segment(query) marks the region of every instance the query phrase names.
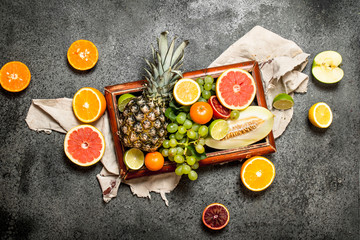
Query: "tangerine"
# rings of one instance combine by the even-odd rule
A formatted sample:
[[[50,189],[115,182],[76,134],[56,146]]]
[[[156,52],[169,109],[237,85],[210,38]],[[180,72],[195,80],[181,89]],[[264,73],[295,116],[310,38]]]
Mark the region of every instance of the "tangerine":
[[[72,43],[68,50],[67,55],[68,61],[72,67],[78,70],[88,70],[94,67],[98,60],[99,53],[95,45],[90,41],[81,39],[76,41]]]
[[[145,166],[151,171],[157,171],[161,169],[164,165],[164,159],[163,155],[159,152],[149,152],[151,153],[147,153],[145,157]]]
[[[1,69],[0,72],[0,83],[3,88],[8,91],[13,92],[19,92],[25,89],[29,84],[31,79],[31,75],[30,71],[27,66],[23,63],[18,61],[7,62]]]
[[[197,102],[191,106],[190,111],[190,116],[191,118],[195,123],[202,124],[202,125],[207,123],[212,119],[213,115],[213,110],[211,106],[211,105],[206,102]]]

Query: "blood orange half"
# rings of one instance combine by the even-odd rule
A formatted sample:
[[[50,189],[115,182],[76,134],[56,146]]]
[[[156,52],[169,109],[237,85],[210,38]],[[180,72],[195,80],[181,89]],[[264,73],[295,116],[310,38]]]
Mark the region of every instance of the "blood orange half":
[[[234,68],[226,71],[221,74],[216,83],[216,94],[218,99],[223,106],[230,109],[235,110],[242,110],[246,108],[251,104],[254,99],[256,92],[256,87],[255,82],[252,76],[246,71],[238,68]]]
[[[209,228],[215,230],[219,230],[223,228],[228,224],[230,217],[229,211],[228,210],[223,204],[217,203],[213,203],[209,205],[204,209],[202,216],[203,223]]]
[[[103,136],[101,132],[96,128],[90,125],[80,125],[73,128],[68,131],[65,137],[64,146],[64,150],[68,158],[73,162],[78,165],[83,166],[89,166],[94,164],[98,162],[102,157],[105,151],[105,141]]]

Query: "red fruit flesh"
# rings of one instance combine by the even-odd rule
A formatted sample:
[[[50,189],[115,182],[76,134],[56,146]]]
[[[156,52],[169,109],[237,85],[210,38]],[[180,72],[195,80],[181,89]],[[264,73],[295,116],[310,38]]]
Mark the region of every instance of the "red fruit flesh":
[[[210,205],[204,210],[202,218],[205,225],[211,229],[215,230],[219,230],[225,227],[228,223],[230,218],[229,213],[224,205],[216,203]]]
[[[225,120],[229,118],[231,113],[231,110],[227,108],[222,105],[221,104],[218,100],[216,96],[214,95],[209,98],[208,102],[211,106],[213,110],[213,118],[216,119],[223,119]]]

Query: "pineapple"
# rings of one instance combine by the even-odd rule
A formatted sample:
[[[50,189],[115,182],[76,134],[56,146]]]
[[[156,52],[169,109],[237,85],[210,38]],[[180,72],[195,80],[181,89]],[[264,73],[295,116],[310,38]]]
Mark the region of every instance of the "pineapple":
[[[188,40],[183,42],[175,49],[175,37],[168,47],[167,32],[163,32],[158,39],[158,52],[151,45],[152,51],[153,63],[145,59],[150,70],[145,69],[148,75],[145,77],[147,81],[142,95],[130,100],[123,112],[119,114],[119,137],[125,147],[134,147],[149,152],[154,152],[162,145],[167,133],[166,129],[167,125],[165,114],[166,105],[172,100],[172,89],[178,79],[182,77],[182,72],[178,69],[182,66],[185,48],[188,44]]]

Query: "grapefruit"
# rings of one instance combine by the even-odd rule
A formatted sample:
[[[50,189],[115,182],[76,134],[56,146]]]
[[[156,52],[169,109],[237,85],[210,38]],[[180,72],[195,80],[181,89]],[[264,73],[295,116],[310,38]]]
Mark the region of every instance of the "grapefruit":
[[[205,225],[209,228],[213,230],[219,230],[223,228],[228,224],[230,217],[228,209],[222,204],[218,203],[212,203],[205,208],[202,215],[202,220]]]
[[[96,128],[90,125],[80,125],[73,128],[68,131],[65,137],[64,144],[64,149],[65,153],[70,160],[74,163],[80,166],[90,166],[98,162],[102,157],[105,151],[105,141],[103,136],[101,132]]]
[[[213,110],[213,118],[216,119],[223,119],[225,120],[229,118],[231,113],[231,110],[227,108],[226,108],[222,105],[220,103],[215,95],[214,95],[209,98],[208,102],[211,106]]]
[[[256,92],[256,87],[255,82],[252,76],[246,71],[238,68],[234,68],[226,71],[221,74],[216,83],[216,95],[221,104],[225,107],[229,109],[236,110],[242,110],[246,108],[251,104],[254,99]]]

